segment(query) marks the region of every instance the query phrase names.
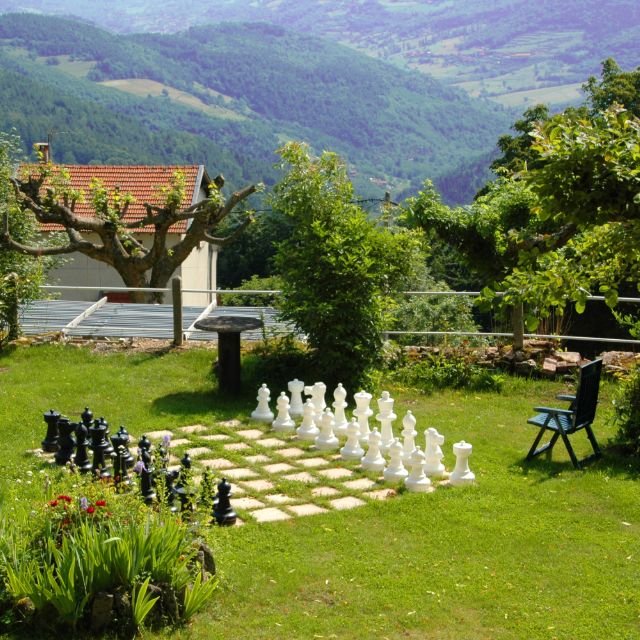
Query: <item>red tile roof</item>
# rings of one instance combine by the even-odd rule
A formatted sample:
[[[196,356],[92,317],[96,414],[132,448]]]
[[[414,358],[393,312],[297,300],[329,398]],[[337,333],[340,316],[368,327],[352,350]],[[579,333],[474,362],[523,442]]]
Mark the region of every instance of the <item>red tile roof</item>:
[[[118,186],[122,193],[130,193],[135,200],[130,204],[124,219],[129,222],[143,219],[146,215],[144,204],[161,204],[162,196],[157,188],[168,185],[173,173],[180,170],[184,175],[186,183],[186,196],[182,206],[187,207],[197,201],[201,183],[206,187],[208,177],[202,165],[182,166],[153,166],[57,165],[68,170],[71,175],[71,188],[85,191],[85,202],[76,204],[76,215],[89,217],[94,215],[89,200],[89,185],[92,178],[98,178],[109,191]],[[170,228],[172,233],[185,233],[189,221],[184,220],[177,223]],[[59,224],[42,224],[41,231],[58,231],[64,229]],[[136,233],[154,233],[153,225],[136,229]]]

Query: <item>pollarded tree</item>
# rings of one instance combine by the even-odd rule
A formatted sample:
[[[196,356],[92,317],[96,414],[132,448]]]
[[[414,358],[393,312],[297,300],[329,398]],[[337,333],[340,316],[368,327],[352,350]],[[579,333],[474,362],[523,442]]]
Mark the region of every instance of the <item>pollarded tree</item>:
[[[178,171],[174,174],[169,185],[162,188],[163,200],[159,205],[145,203],[146,215],[143,219],[127,220],[125,216],[132,201],[131,196],[116,189],[110,191],[97,180],[92,181],[88,195],[72,188],[68,171],[49,163],[41,163],[16,175],[4,177],[4,181],[13,191],[15,201],[24,214],[32,214],[39,224],[60,224],[66,235],[66,243],[51,247],[42,247],[22,242],[12,233],[6,212],[0,232],[0,248],[32,256],[49,256],[80,253],[113,267],[120,275],[126,286],[140,288],[164,288],[175,271],[196,247],[203,241],[221,247],[235,238],[252,219],[250,213],[245,214],[244,219],[228,237],[215,237],[216,228],[235,208],[259,188],[255,185],[248,186],[226,198],[221,191],[225,180],[219,175],[211,184],[207,198],[190,206],[185,206],[185,176]],[[172,226],[186,220],[190,223],[179,241],[171,245],[167,240]],[[136,238],[135,232],[143,227],[154,227],[153,238],[150,246],[146,246]],[[86,198],[90,201],[92,216],[78,215],[75,206]],[[133,301],[142,302],[157,297],[137,292],[132,295]],[[90,234],[98,237],[98,241],[89,240]]]

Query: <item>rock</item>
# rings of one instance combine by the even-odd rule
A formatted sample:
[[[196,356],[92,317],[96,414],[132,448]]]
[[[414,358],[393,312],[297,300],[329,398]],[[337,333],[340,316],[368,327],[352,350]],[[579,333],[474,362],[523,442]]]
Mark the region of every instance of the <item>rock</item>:
[[[555,351],[553,355],[556,359],[569,364],[576,365],[580,362],[582,358],[580,354],[576,352],[569,352]]]
[[[553,359],[549,358],[545,358],[542,367],[541,371],[543,375],[552,376],[556,375],[557,366],[557,362]]]
[[[514,367],[515,372],[522,375],[529,375],[535,371],[537,367],[535,360],[529,359],[524,361],[516,363]]]
[[[200,542],[199,550],[202,554],[203,565],[206,571],[212,575],[216,575],[216,567],[213,552],[209,546],[205,542]]]
[[[514,355],[514,359],[516,363],[521,363],[525,361],[527,359],[525,354],[524,351],[520,350],[516,351]]]
[[[114,598],[113,594],[104,592],[98,592],[95,597],[93,603],[91,615],[91,628],[93,632],[98,632],[104,629],[111,623],[114,603]]]
[[[561,374],[567,373],[576,369],[577,369],[577,363],[568,362],[564,361],[556,362],[556,373]]]

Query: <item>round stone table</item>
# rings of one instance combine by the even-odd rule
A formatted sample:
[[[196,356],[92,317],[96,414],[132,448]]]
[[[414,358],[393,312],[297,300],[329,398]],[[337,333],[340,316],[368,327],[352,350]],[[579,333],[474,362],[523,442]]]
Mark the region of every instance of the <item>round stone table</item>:
[[[195,328],[204,331],[213,331],[218,333],[218,377],[220,390],[235,394],[241,392],[241,371],[240,342],[241,332],[263,328],[263,321],[257,318],[245,316],[210,316],[195,323]]]

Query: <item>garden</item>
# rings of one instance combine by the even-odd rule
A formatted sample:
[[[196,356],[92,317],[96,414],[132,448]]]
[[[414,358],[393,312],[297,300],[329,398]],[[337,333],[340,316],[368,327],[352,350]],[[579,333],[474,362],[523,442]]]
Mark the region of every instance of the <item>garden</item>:
[[[571,382],[506,378],[500,390],[437,390],[427,393],[382,378],[374,390],[389,389],[396,400],[396,410],[412,409],[421,441],[424,429],[435,426],[447,439],[443,448],[448,470],[453,465],[451,443],[464,439],[475,446],[470,462],[477,481],[473,487],[440,488],[429,494],[411,494],[400,487],[386,500],[367,499],[362,507],[257,524],[246,510],[236,508],[244,526],[216,527],[210,505],[200,506],[186,518],[143,503],[136,487],[119,495],[112,481],[91,481],[34,455],[47,429],[41,415],[52,407],[70,416],[79,416],[87,405],[137,436],[196,424],[211,428],[207,433],[222,434],[257,426],[250,417],[265,355],[244,354],[246,392],[234,401],[218,393],[211,369],[212,351],[204,348],[105,352],[56,344],[7,350],[0,359],[0,421],[3,443],[2,506],[3,554],[32,563],[45,552],[59,560],[66,550],[77,556],[85,542],[96,560],[93,579],[108,558],[122,566],[123,583],[131,589],[132,622],[123,620],[109,626],[105,637],[135,633],[137,615],[146,637],[165,637],[168,623],[175,638],[283,637],[406,638],[633,638],[638,626],[637,571],[640,518],[637,478],[640,465],[617,445],[613,404],[617,383],[604,380],[595,431],[605,453],[602,459],[580,471],[574,470],[565,451],[556,446],[551,460],[523,461],[536,430],[525,423],[535,405],[556,405],[555,394],[572,390]],[[79,635],[89,632],[94,593],[67,614],[36,616],[37,601],[12,600],[11,567],[22,577],[37,566],[3,564],[2,620],[5,638],[46,637],[77,627]],[[213,553],[215,568],[201,602],[184,602],[184,594],[198,594],[193,585],[201,574],[196,555],[202,544]],[[120,537],[140,553],[136,570],[110,549]],[[175,580],[174,608],[154,599],[167,597],[148,587],[168,582],[170,573]],[[144,565],[144,530],[157,566]],[[580,456],[589,451],[588,441],[579,434],[572,439]],[[304,501],[294,482],[279,487]],[[191,442],[176,445],[174,454],[178,459]],[[222,451],[222,442],[204,440],[212,449]],[[60,588],[72,588],[69,570]],[[102,529],[96,518],[110,520]],[[44,574],[38,583],[45,595]],[[225,471],[213,471],[217,482]]]

